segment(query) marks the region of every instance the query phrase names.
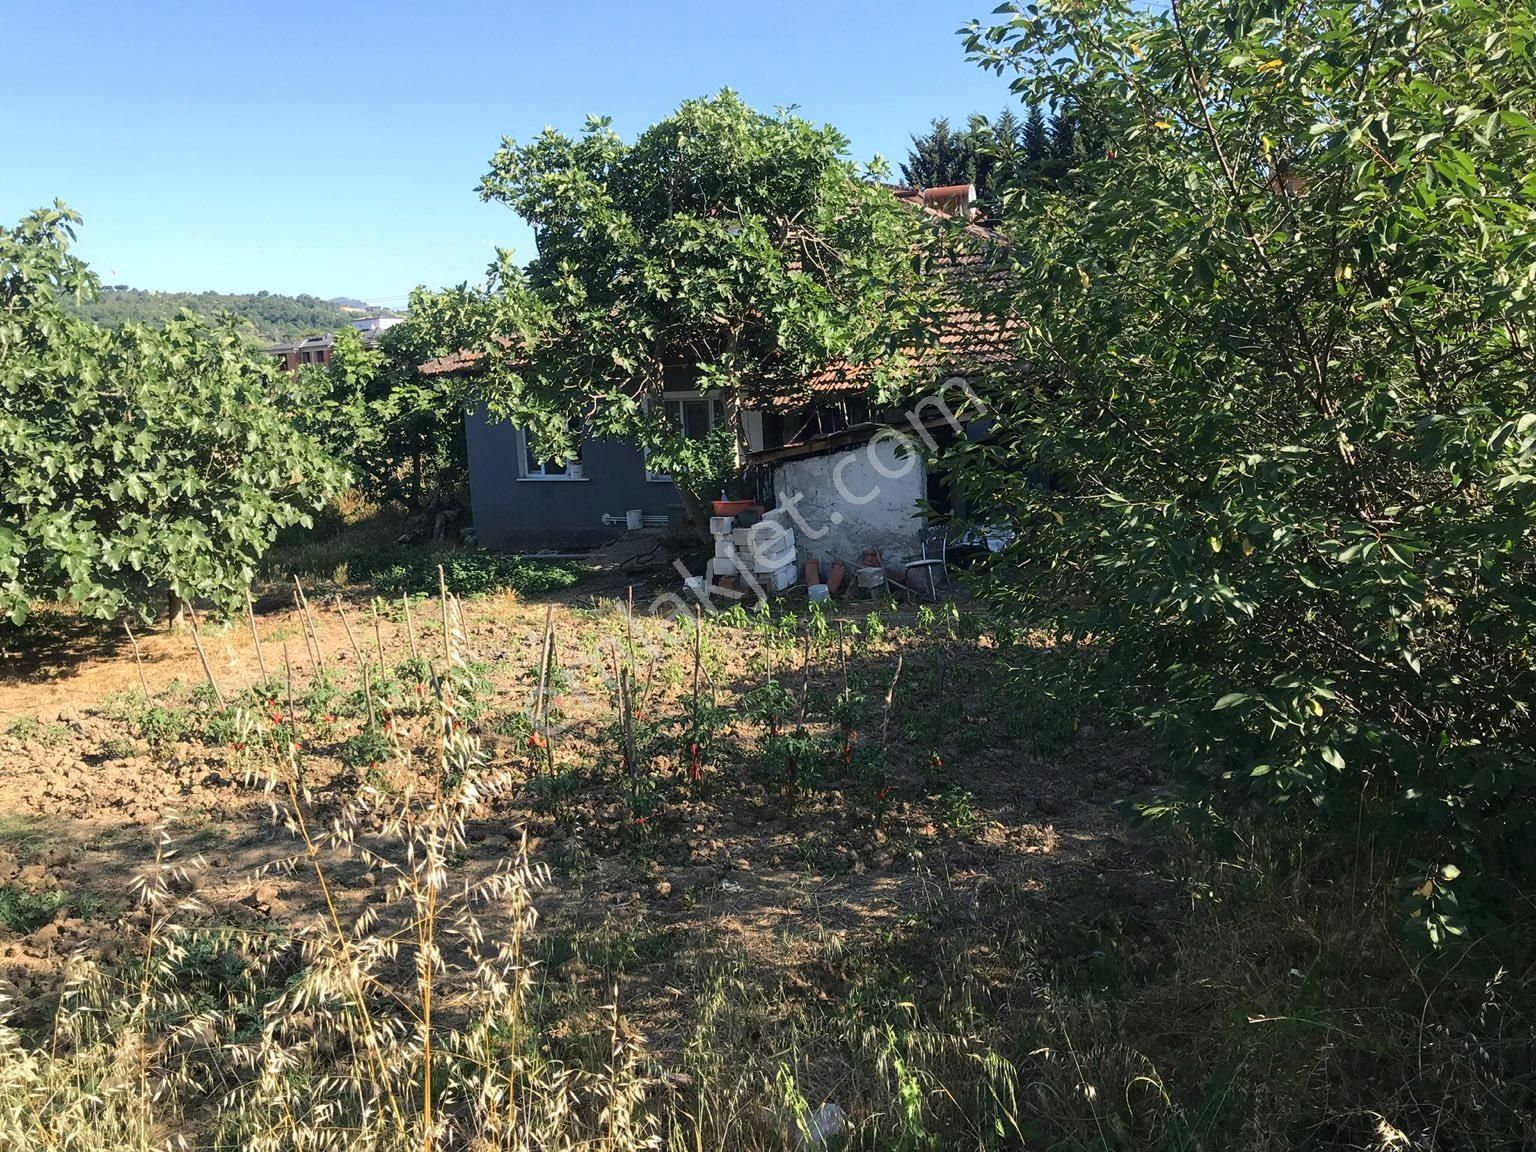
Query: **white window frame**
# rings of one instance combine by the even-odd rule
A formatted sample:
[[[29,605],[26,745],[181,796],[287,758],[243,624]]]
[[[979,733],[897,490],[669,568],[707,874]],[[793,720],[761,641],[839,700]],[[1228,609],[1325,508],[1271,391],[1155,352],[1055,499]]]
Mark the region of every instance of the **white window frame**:
[[[583,482],[589,479],[585,476],[578,445],[578,454],[575,460],[565,466],[568,471],[561,473],[546,474],[543,470],[545,463],[540,463],[537,471],[532,468],[529,461],[530,454],[526,427],[517,427],[516,432],[516,440],[519,480],[523,482],[549,483],[560,482]],[[572,475],[569,470],[573,465],[582,470],[582,474]]]
[[[685,402],[691,400],[706,400],[710,402],[709,415],[709,431],[712,432],[719,424],[727,419],[724,400],[717,394],[706,395],[699,391],[687,391],[665,392],[660,401],[663,407],[673,402]],[[654,483],[673,483],[670,475],[651,471],[647,455],[645,474],[647,481]],[[645,398],[644,405],[647,411],[652,407],[651,398]]]

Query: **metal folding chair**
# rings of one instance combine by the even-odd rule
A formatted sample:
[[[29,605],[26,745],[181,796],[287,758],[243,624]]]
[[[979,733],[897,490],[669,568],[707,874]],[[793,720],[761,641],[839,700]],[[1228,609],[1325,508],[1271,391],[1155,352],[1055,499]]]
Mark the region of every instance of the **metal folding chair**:
[[[948,542],[946,529],[942,526],[930,526],[919,531],[920,558],[905,561],[908,587],[914,591],[919,589],[914,577],[919,572],[924,575],[929,599],[936,603],[938,599],[938,590],[940,576],[947,584],[947,552]]]

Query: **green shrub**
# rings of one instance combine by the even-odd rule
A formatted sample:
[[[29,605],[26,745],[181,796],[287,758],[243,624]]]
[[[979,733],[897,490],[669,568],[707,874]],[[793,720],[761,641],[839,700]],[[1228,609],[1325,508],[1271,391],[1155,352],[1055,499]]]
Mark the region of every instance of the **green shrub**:
[[[392,750],[389,740],[376,729],[368,728],[350,737],[341,746],[340,757],[342,766],[355,773],[366,776],[391,758]]]
[[[582,569],[575,564],[537,561],[485,552],[421,552],[383,558],[373,564],[359,558],[350,567],[351,576],[370,580],[381,593],[396,596],[403,594],[436,595],[439,590],[438,566],[442,565],[448,590],[461,597],[481,596],[506,591],[534,594],[570,587],[582,577]]]
[[[1086,700],[1153,729],[1185,780],[1184,804],[1262,802],[1404,841],[1419,859],[1405,885],[1431,939],[1459,929],[1456,900],[1502,906],[1536,875],[1536,729],[1528,722],[1536,635],[1536,585],[1529,544],[1536,531],[1531,172],[1536,169],[1536,129],[1523,111],[1536,101],[1525,45],[1536,37],[1536,11],[1521,5],[1360,5],[1344,0],[1258,9],[1190,0],[1171,12],[1110,4],[1007,16],[991,34],[977,28],[968,49],[996,69],[1021,71],[1015,87],[1027,102],[1076,110],[1081,154],[1068,191],[1014,193],[1029,218],[1006,253],[1023,287],[1007,301],[1031,375],[981,385],[993,429],[988,445],[959,442],[946,461],[968,505],[1016,529],[987,594],[1024,625],[1048,628],[1087,656]]]
[[[181,709],[154,705],[144,709],[139,713],[136,723],[139,736],[149,744],[152,753],[157,757],[163,757],[186,735],[189,725],[188,713]]]
[[[27,935],[51,921],[59,910],[70,902],[64,892],[56,890],[34,893],[10,886],[0,887],[0,925],[19,935]]]

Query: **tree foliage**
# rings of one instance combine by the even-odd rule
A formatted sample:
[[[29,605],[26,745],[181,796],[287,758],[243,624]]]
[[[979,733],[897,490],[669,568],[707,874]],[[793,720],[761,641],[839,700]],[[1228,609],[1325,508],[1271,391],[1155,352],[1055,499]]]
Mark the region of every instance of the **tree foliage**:
[[[463,286],[435,293],[420,287],[413,291],[407,320],[384,330],[376,346],[368,346],[354,328],[338,331],[329,365],[300,368],[322,399],[311,411],[309,426],[345,461],[372,497],[392,501],[412,510],[451,497],[464,486],[466,467],[463,413],[466,393],[463,379],[452,375],[424,376],[418,369],[424,363],[445,354],[477,346],[495,320],[492,298],[486,291]]]
[[[1089,659],[1089,698],[1158,732],[1199,806],[1236,799],[1264,800],[1402,836],[1417,851],[1406,898],[1414,920],[1436,936],[1457,930],[1469,899],[1494,906],[1500,883],[1536,876],[1536,734],[1530,714],[1536,622],[1536,423],[1532,320],[1536,14],[1527,6],[1457,0],[1441,3],[1175,1],[1165,12],[1106,1],[1018,11],[969,35],[969,50],[986,66],[1020,73],[1013,87],[1029,104],[1092,109],[1108,147],[1082,161],[1091,199],[1035,189],[1009,255],[1027,290],[1017,298],[1034,377],[996,389],[993,441],[959,448],[951,462],[973,505],[993,507],[1018,533],[989,595],[1028,622],[1049,624]],[[1054,482],[1030,484],[1018,463],[1038,465]]]
[[[928,134],[913,136],[907,160],[900,166],[905,181],[913,187],[922,188],[970,183],[975,186],[978,203],[987,214],[997,217],[1007,210],[1006,196],[1016,199],[1022,190],[1035,187],[1084,190],[1079,169],[1085,158],[1098,147],[1099,135],[1094,126],[1083,123],[1081,110],[1064,104],[1047,117],[1039,105],[1031,105],[1022,121],[1011,107],[1006,107],[994,118],[972,114],[967,130],[955,131],[944,118],[932,120]]]
[[[687,492],[713,496],[734,458],[729,430],[704,445],[685,438],[654,403],[665,387],[698,389],[723,400],[728,412],[803,393],[808,376],[834,362],[869,366],[875,386],[896,387],[913,365],[928,293],[923,284],[923,226],[916,215],[843,158],[848,144],[839,132],[787,113],[760,114],[728,91],[689,102],[627,144],[598,118],[576,139],[550,129],[529,145],[507,141],[493,157],[480,194],[513,207],[535,230],[539,250],[523,279],[504,269],[496,279],[503,306],[491,338],[475,343],[489,352],[506,343],[483,385],[496,410],[529,427],[553,459],[569,452],[578,426],[587,436],[619,436],[646,447],[653,466],[669,472]]]
[[[300,385],[242,342],[232,321],[216,326],[187,313],[158,329],[129,324],[114,332],[83,321],[65,303],[95,291],[93,274],[68,251],[79,217],[61,206],[33,213],[13,229],[0,229],[0,538],[0,614],[19,625],[32,599],[69,598],[87,615],[112,616],[127,608],[145,611],[154,593],[234,600],[248,584],[258,560],[282,527],[300,522],[343,482],[343,472],[294,424],[307,399]]]
[[[348,324],[357,315],[337,303],[305,294],[294,296],[264,292],[241,294],[148,291],[114,284],[78,301],[67,301],[70,308],[89,321],[111,328],[130,323],[160,326],[188,311],[209,318],[231,313],[247,323],[250,336],[255,342],[273,342],[332,331]]]
[[[976,143],[970,130],[954,130],[946,116],[933,119],[926,133],[912,135],[907,160],[900,165],[904,182],[910,187],[919,188],[941,187],[975,182]]]

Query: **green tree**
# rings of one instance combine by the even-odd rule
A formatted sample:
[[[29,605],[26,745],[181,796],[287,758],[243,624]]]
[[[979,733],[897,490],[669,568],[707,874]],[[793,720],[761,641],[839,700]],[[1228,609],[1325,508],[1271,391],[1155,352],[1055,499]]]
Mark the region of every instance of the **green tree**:
[[[1022,134],[1021,146],[1025,162],[1032,167],[1036,167],[1046,160],[1050,151],[1050,141],[1046,121],[1043,113],[1038,106],[1031,106],[1027,115]]]
[[[147,613],[151,595],[170,595],[173,619],[182,599],[204,595],[232,604],[249,584],[257,562],[282,527],[301,522],[343,483],[344,473],[295,423],[309,398],[295,381],[244,345],[231,321],[216,327],[188,313],[157,330],[130,324],[111,332],[80,319],[65,305],[68,298],[88,298],[97,285],[87,268],[68,251],[79,217],[61,206],[33,213],[14,228],[0,229],[0,538],[0,613],[20,625],[33,599],[67,598],[90,616],[112,616],[128,608]]]
[[[954,455],[955,477],[974,502],[1018,533],[989,595],[1003,608],[1056,629],[1087,665],[1085,692],[1113,715],[1149,724],[1180,768],[1195,806],[1255,799],[1405,838],[1411,847],[1410,912],[1433,936],[1457,929],[1457,899],[1495,904],[1536,875],[1536,733],[1530,714],[1536,622],[1536,450],[1533,214],[1536,210],[1535,11],[1477,0],[1244,4],[1175,0],[1164,12],[1111,1],[1015,14],[969,34],[969,49],[983,65],[1020,74],[1012,86],[1031,105],[1112,110],[1093,119],[1107,146],[1081,160],[1094,196],[1038,195],[1009,252],[1025,290],[1013,299],[1034,376],[994,387],[995,440]],[[1032,484],[1025,463],[1052,477]]]
[[[923,351],[914,336],[928,299],[922,256],[927,229],[919,216],[843,159],[848,142],[835,130],[786,113],[759,114],[729,91],[689,102],[627,145],[597,118],[578,139],[549,130],[528,146],[508,141],[493,157],[480,194],[513,207],[536,231],[539,252],[521,279],[503,259],[492,294],[502,304],[475,345],[496,356],[480,387],[497,412],[529,427],[552,460],[567,457],[577,434],[621,437],[647,448],[654,466],[671,474],[691,504],[715,494],[734,469],[742,443],[737,411],[805,393],[807,377],[835,362],[867,367],[873,388],[903,388]],[[693,442],[668,423],[658,403],[664,388],[694,388],[721,399],[729,419],[708,442]]]
[[[975,140],[972,131],[954,131],[946,117],[933,119],[926,134],[912,136],[907,160],[900,165],[903,179],[908,186],[918,189],[949,186],[974,182],[976,171]]]
[[[384,331],[376,347],[365,345],[358,331],[349,327],[338,331],[329,366],[301,368],[324,399],[313,411],[310,426],[352,469],[371,494],[413,510],[454,497],[463,487],[466,470],[463,411],[467,393],[463,379],[452,375],[424,376],[418,366],[436,357],[478,345],[495,319],[490,295],[463,285],[437,294],[418,287],[412,294],[407,320]]]
[[[1024,174],[1026,156],[1023,136],[1024,126],[1011,108],[1006,107],[992,120],[979,115],[972,118],[969,133],[973,162],[972,166],[977,198],[988,214],[996,214],[1000,206],[999,197],[1004,189],[1018,182]]]

